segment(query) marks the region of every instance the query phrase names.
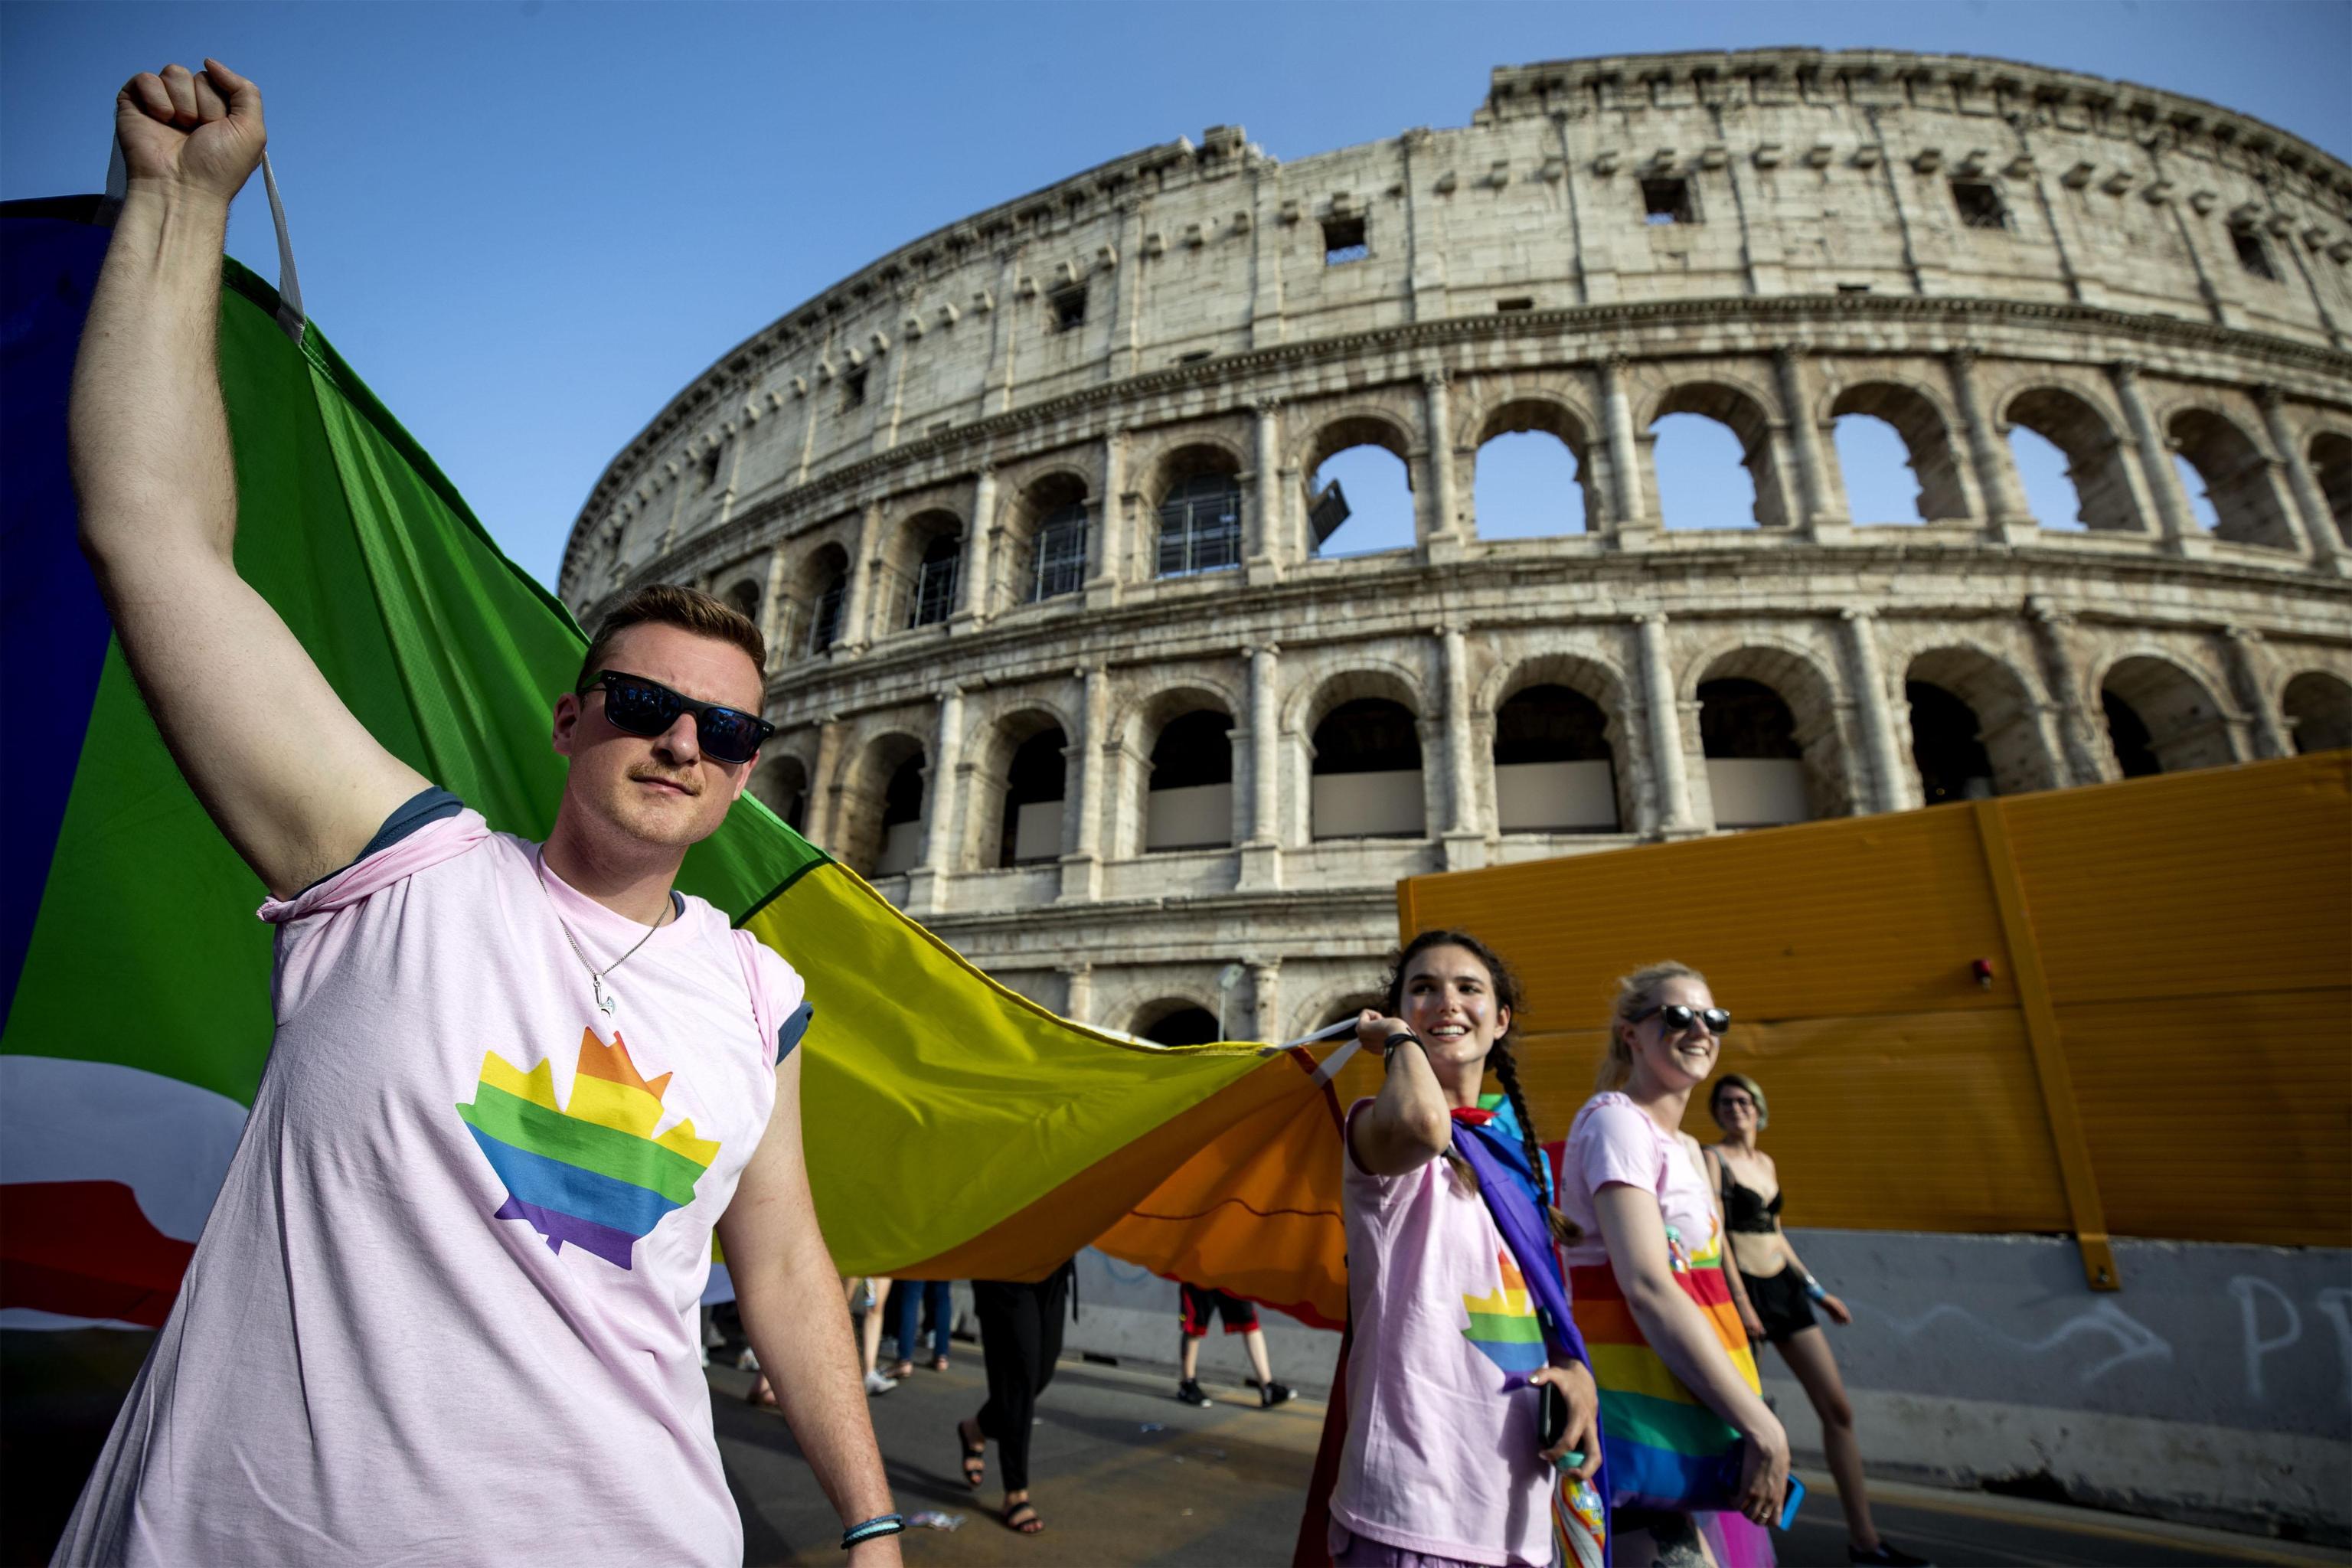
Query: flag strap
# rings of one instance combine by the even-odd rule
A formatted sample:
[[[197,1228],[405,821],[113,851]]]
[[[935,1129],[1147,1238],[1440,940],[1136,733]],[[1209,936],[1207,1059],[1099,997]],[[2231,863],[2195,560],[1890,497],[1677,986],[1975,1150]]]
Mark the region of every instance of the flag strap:
[[[265,150],[261,161],[261,170],[270,209],[279,258],[278,323],[298,348],[303,342],[307,325],[288,222],[274,171]],[[127,165],[119,137],[111,140],[109,169],[99,219],[102,226],[112,226],[127,194]]]

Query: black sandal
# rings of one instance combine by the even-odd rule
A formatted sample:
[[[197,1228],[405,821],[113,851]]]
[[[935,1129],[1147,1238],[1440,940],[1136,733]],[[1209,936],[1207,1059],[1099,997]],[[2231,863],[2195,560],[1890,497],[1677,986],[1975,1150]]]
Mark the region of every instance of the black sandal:
[[[969,1487],[976,1490],[983,1485],[985,1479],[985,1436],[977,1444],[967,1441],[964,1436],[966,1422],[960,1420],[957,1429],[958,1441],[962,1452],[961,1457],[962,1473]]]
[[[1034,1535],[1043,1531],[1043,1522],[1031,1500],[1024,1499],[1020,1501],[1007,1504],[1000,1516],[1006,1527],[1024,1535]],[[1020,1517],[1025,1510],[1026,1519]]]

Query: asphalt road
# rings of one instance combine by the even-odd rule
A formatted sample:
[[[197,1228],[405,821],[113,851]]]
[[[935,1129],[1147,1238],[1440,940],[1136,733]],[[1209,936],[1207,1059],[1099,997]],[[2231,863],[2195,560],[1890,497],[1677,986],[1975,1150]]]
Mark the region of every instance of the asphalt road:
[[[956,1363],[943,1374],[923,1370],[871,1405],[899,1508],[961,1517],[958,1529],[910,1531],[903,1550],[909,1565],[1219,1568],[1288,1563],[1324,1411],[1307,1399],[1265,1412],[1248,1390],[1211,1388],[1220,1403],[1204,1411],[1175,1403],[1172,1374],[1066,1361],[1041,1403],[1032,1457],[1032,1489],[1046,1531],[1020,1538],[996,1521],[1003,1494],[993,1479],[975,1494],[961,1480],[954,1426],[985,1397],[976,1346],[958,1343]],[[1874,1512],[1887,1537],[1949,1568],[1957,1565],[2352,1563],[2351,1554],[2021,1500],[1887,1484],[1874,1489]],[[742,1403],[750,1375],[716,1368],[710,1375],[721,1456],[746,1523],[746,1564],[839,1564],[838,1525],[778,1416]],[[1797,1526],[1780,1541],[1784,1568],[1844,1568],[1845,1533],[1828,1478],[1806,1473],[1809,1495]]]

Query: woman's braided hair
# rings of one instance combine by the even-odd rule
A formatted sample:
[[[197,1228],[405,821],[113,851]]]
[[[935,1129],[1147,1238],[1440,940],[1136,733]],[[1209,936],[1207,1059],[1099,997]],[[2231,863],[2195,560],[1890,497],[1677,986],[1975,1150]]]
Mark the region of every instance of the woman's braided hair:
[[[1391,1017],[1402,1017],[1404,985],[1413,960],[1431,948],[1454,945],[1470,953],[1486,969],[1495,1005],[1511,1013],[1511,1025],[1496,1037],[1484,1065],[1495,1075],[1517,1119],[1531,1175],[1542,1195],[1542,1204],[1556,1238],[1565,1242],[1576,1239],[1582,1233],[1558,1208],[1550,1171],[1517,1077],[1511,1040],[1522,1005],[1523,991],[1517,975],[1498,954],[1473,934],[1454,930],[1424,930],[1392,955],[1384,990],[1384,1011]],[[1449,1148],[1444,1156],[1457,1179],[1475,1184],[1465,1165]]]

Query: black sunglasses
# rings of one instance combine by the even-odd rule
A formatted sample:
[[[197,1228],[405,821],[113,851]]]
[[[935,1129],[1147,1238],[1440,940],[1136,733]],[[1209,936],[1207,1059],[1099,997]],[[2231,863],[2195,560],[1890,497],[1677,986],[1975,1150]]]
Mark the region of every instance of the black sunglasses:
[[[1727,1034],[1731,1025],[1731,1014],[1719,1006],[1700,1010],[1678,1004],[1652,1006],[1638,1015],[1631,1021],[1637,1024],[1653,1016],[1660,1016],[1664,1029],[1670,1034],[1679,1034],[1690,1029],[1695,1023],[1704,1023],[1709,1033],[1719,1039]]]
[[[575,694],[584,698],[591,688],[601,686],[605,693],[604,716],[615,728],[644,738],[663,735],[684,712],[695,716],[700,750],[713,760],[727,763],[748,763],[776,727],[753,714],[728,707],[698,701],[647,679],[606,669],[588,679]]]

